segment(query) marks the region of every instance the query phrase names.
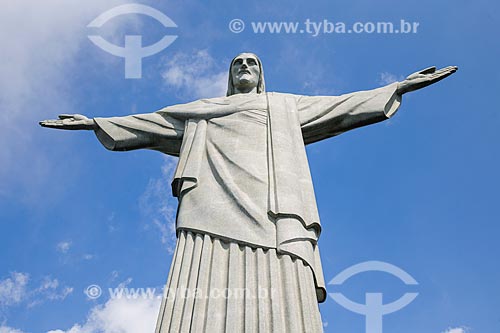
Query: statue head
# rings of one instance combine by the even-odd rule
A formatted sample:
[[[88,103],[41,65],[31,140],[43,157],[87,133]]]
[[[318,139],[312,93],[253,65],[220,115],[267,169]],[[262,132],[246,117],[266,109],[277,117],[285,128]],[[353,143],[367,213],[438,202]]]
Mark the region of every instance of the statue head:
[[[253,92],[257,93],[261,93],[265,92],[264,74],[261,61],[254,53],[241,53],[232,60],[229,70],[227,96],[242,93],[249,93]]]

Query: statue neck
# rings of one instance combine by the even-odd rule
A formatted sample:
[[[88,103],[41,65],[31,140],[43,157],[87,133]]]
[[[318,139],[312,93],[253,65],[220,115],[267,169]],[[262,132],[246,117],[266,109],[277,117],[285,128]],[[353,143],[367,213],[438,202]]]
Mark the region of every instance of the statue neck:
[[[257,87],[236,87],[234,93],[235,94],[252,94],[252,93],[256,94],[257,92]]]

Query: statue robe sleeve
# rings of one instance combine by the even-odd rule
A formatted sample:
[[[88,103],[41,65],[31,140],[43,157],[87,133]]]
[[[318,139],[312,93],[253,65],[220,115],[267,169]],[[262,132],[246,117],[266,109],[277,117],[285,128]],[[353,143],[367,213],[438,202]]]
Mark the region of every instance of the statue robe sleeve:
[[[372,90],[355,92],[339,96],[297,96],[297,105],[304,143],[307,144],[315,142],[338,135],[349,130],[375,123],[388,119],[396,112],[401,102],[401,96],[396,92],[398,83],[394,83],[387,86]]]
[[[169,155],[178,156],[180,152],[184,131],[185,121],[172,117],[168,113],[160,111],[154,113],[133,115],[121,117],[99,118],[94,119],[97,126],[95,130],[96,135],[99,140],[107,149],[115,151],[126,151],[136,149],[150,149],[157,150]]]

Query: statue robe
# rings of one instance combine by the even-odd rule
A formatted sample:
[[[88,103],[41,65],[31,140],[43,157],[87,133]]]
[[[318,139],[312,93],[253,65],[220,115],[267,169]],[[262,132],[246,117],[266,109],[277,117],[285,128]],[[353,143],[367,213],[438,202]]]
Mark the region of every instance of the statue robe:
[[[190,103],[167,107],[154,113],[110,118],[96,118],[96,135],[107,149],[118,151],[144,148],[158,150],[169,155],[180,156],[172,185],[173,195],[180,199],[177,217],[177,231],[186,230],[253,247],[276,250],[276,254],[287,254],[302,259],[312,271],[318,301],[325,301],[326,292],[317,243],[321,228],[305,149],[305,145],[340,134],[351,129],[382,121],[392,116],[400,105],[400,96],[396,94],[397,83],[385,87],[337,96],[301,96],[281,93],[239,94],[227,97],[204,99]]]

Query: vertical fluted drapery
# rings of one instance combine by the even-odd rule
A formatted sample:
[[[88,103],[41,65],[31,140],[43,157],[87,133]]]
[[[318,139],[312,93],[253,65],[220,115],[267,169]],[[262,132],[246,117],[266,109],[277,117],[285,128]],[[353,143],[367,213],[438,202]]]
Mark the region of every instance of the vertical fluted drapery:
[[[157,333],[176,332],[322,332],[322,326],[311,269],[302,260],[286,255],[278,255],[275,249],[254,248],[202,234],[193,233],[188,231],[181,231],[179,237],[170,272],[156,330]]]

